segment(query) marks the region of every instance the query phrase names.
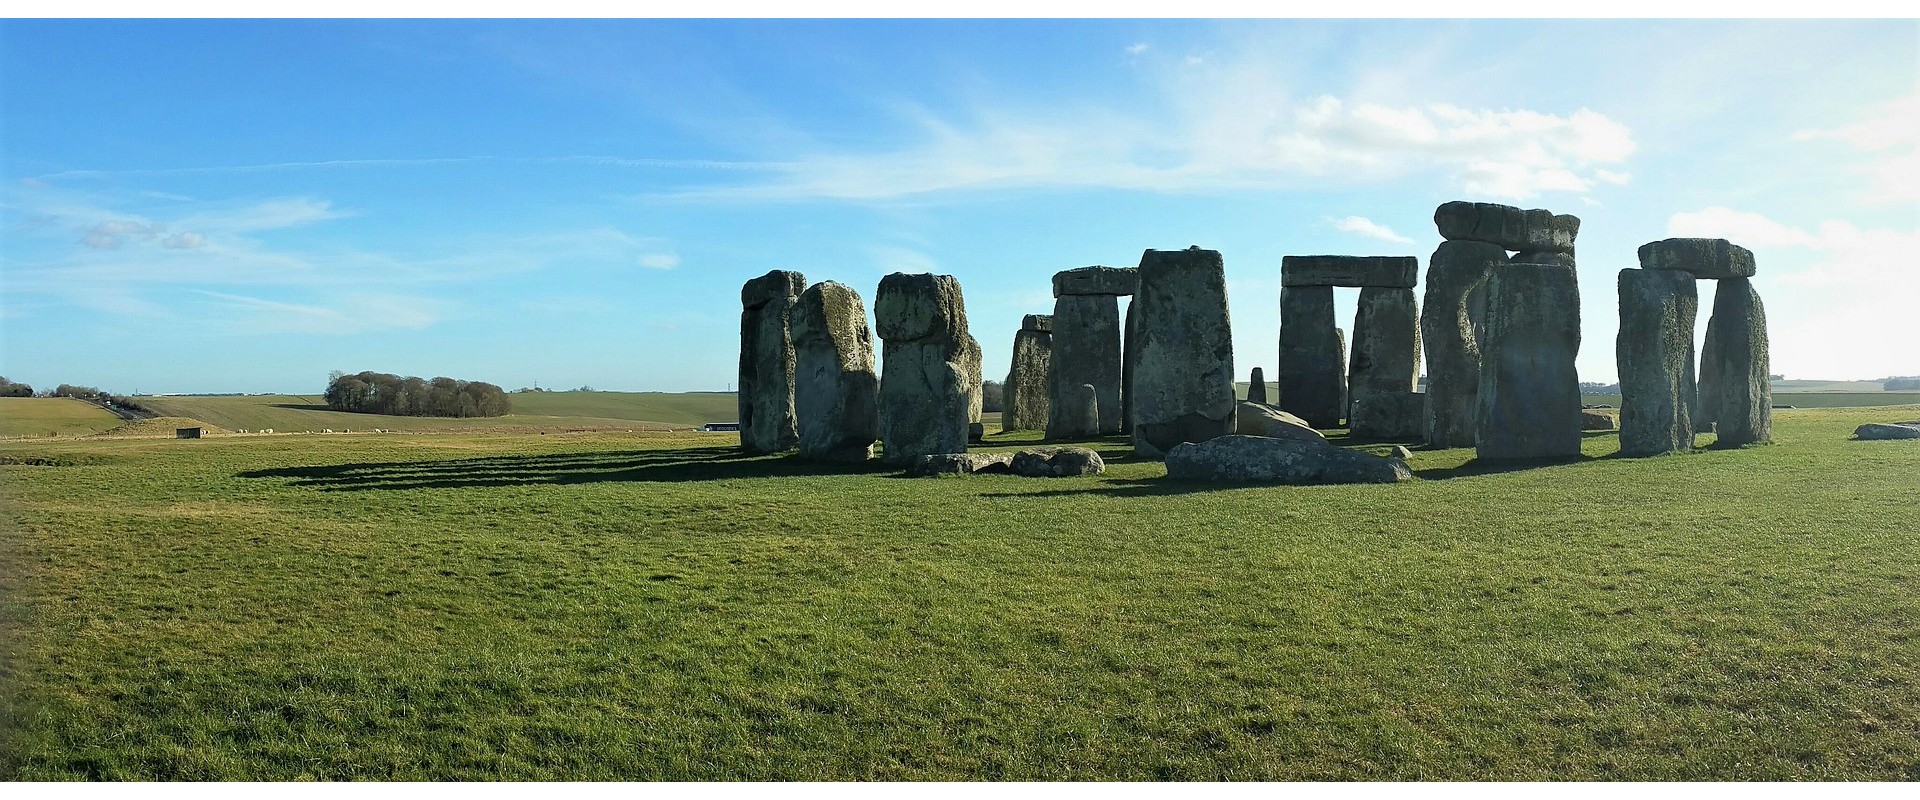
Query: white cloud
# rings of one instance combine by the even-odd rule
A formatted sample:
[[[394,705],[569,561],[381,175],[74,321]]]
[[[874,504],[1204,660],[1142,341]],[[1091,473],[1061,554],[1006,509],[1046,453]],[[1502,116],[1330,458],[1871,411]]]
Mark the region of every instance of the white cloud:
[[[1855,169],[1868,177],[1871,188],[1867,197],[1872,202],[1891,203],[1920,202],[1920,91],[1878,105],[1857,122],[1830,129],[1809,129],[1796,132],[1791,138],[1795,141],[1833,140],[1843,142],[1858,150],[1876,154],[1874,159]]]
[[[439,321],[446,304],[430,298],[379,294],[351,294],[329,298],[326,304],[297,303],[195,289],[200,294],[212,299],[238,319],[222,327],[226,332],[245,334],[352,334],[391,329],[420,329]]]
[[[199,249],[205,246],[207,241],[205,235],[194,232],[183,232],[167,236],[159,241],[162,248],[175,249]]]
[[[892,273],[897,272],[910,274],[931,273],[944,273],[945,271],[933,258],[921,252],[907,248],[885,245],[875,245],[868,248],[876,266],[882,273]]]
[[[164,228],[159,225],[141,220],[123,219],[111,219],[91,225],[83,233],[81,243],[86,247],[97,250],[119,249],[129,240],[149,239],[159,234]]]
[[[1133,56],[1141,55],[1150,49],[1150,45],[1144,42],[1141,42],[1130,45],[1126,49],[1127,54]]]
[[[1737,211],[1723,206],[1711,206],[1697,212],[1682,212],[1673,214],[1668,221],[1667,235],[1671,237],[1704,238],[1724,238],[1747,248],[1786,247],[1798,246],[1809,247],[1818,246],[1817,239],[1806,232],[1774,221],[1758,213]]]
[[[1336,230],[1394,243],[1413,244],[1414,240],[1398,233],[1386,226],[1360,216],[1350,216],[1339,219],[1329,219],[1328,221]]]
[[[681,264],[681,259],[677,254],[669,253],[650,253],[639,256],[638,261],[640,266],[651,269],[667,270],[675,268]]]

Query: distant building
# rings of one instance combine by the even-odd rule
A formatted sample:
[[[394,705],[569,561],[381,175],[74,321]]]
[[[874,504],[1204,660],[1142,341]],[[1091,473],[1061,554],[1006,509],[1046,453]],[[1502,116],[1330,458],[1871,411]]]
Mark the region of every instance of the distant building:
[[[197,439],[202,438],[203,428],[200,427],[176,428],[176,439]]]

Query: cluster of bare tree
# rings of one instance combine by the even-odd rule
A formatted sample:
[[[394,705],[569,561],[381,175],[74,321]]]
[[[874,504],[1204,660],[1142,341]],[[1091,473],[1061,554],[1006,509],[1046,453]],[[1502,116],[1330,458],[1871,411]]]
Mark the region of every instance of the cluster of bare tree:
[[[510,411],[510,402],[505,392],[497,385],[476,381],[471,382],[442,377],[429,380],[368,371],[350,375],[337,371],[330,374],[325,396],[329,408],[339,411],[408,416],[469,417],[502,416]]]
[[[0,376],[0,397],[31,397],[35,394],[32,386],[28,384],[15,382]]]

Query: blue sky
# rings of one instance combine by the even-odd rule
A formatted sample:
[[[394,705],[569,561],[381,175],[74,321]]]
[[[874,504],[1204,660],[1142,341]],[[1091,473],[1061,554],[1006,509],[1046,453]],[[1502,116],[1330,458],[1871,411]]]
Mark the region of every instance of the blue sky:
[[[1777,371],[1796,378],[1862,379],[1920,372],[1920,94],[1920,22],[1360,21],[1173,22],[1165,21],[8,21],[0,34],[0,374],[40,386],[70,381],[122,392],[318,391],[333,368],[488,380],[502,385],[675,391],[728,389],[736,372],[740,283],[777,267],[850,284],[868,299],[885,273],[934,271],[959,276],[990,376],[1004,375],[1020,315],[1051,310],[1050,274],[1090,264],[1134,266],[1144,248],[1210,247],[1226,257],[1238,372],[1275,367],[1280,257],[1331,252],[1428,256],[1439,242],[1430,215],[1448,199],[1500,202],[1581,216],[1582,379],[1614,379],[1615,277],[1643,242],[1673,236],[1724,236],[1757,252]],[[1346,290],[1338,313],[1350,321],[1357,290]]]

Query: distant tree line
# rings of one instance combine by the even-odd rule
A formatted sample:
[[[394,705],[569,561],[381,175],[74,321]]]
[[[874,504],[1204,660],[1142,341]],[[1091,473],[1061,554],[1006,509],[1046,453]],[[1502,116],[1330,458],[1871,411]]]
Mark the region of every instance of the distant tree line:
[[[356,374],[332,373],[325,394],[327,405],[331,410],[385,415],[454,417],[463,418],[500,416],[510,412],[510,400],[499,386],[490,383],[437,377],[430,380],[366,371]]]
[[[1920,390],[1920,376],[1904,376],[1887,378],[1883,383],[1883,391],[1913,391]]]
[[[0,397],[34,397],[34,391],[31,385],[12,381],[0,375]]]
[[[982,383],[982,412],[1004,412],[1004,386],[1000,381],[987,380]]]

